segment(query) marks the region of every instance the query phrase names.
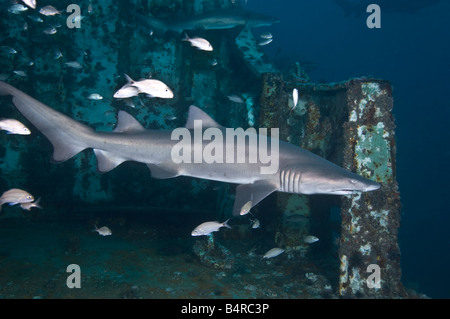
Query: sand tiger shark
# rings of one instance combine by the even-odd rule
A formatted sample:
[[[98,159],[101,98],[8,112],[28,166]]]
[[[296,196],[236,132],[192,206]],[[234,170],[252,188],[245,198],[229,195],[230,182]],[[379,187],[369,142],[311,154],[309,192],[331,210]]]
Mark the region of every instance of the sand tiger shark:
[[[308,151],[289,143],[265,136],[269,140],[267,145],[278,145],[276,170],[269,173],[262,173],[262,168],[265,164],[259,161],[255,163],[248,160],[261,150],[261,142],[245,145],[245,162],[186,162],[174,161],[173,150],[181,145],[180,139],[173,139],[173,130],[155,130],[145,129],[135,118],[123,111],[119,111],[117,125],[112,132],[97,131],[51,108],[5,82],[0,81],[0,95],[10,95],[15,106],[53,145],[53,159],[57,162],[65,161],[87,148],[92,148],[96,156],[99,172],[108,172],[127,160],[147,164],[153,178],[162,179],[185,176],[237,184],[233,215],[239,215],[244,206],[247,211],[275,191],[303,194],[322,194],[343,195],[376,190],[381,186],[374,181],[360,176]],[[203,125],[202,132],[206,133],[208,129],[226,133],[228,129],[220,125],[198,107],[190,106],[186,125],[183,129],[188,132],[194,132],[199,123]],[[222,151],[237,154],[238,146],[225,139]],[[202,145],[203,150],[212,145]],[[187,154],[190,159],[196,154]],[[192,146],[197,143],[194,139]],[[195,146],[191,151],[195,153]]]
[[[142,15],[136,12],[130,13],[138,23],[146,27],[164,34],[168,31],[179,33],[189,30],[209,30],[230,29],[239,26],[252,28],[272,25],[280,21],[276,18],[253,12],[234,9],[222,9],[191,17],[172,22],[166,21],[152,17]]]

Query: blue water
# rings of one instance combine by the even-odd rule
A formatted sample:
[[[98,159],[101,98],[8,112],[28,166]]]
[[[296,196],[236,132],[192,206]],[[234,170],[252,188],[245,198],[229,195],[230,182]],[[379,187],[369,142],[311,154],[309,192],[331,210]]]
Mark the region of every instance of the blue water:
[[[275,40],[263,50],[282,68],[287,68],[295,61],[303,62],[310,67],[309,74],[313,82],[322,81],[330,82],[343,80],[353,77],[368,76],[389,80],[394,88],[394,112],[397,128],[397,170],[402,206],[402,220],[399,233],[402,262],[403,282],[434,298],[450,298],[450,278],[447,274],[450,264],[448,228],[450,217],[447,199],[449,187],[450,173],[448,166],[450,158],[449,133],[450,103],[449,95],[450,83],[450,29],[448,25],[448,13],[450,9],[450,1],[443,1],[410,14],[407,8],[394,10],[389,5],[381,6],[381,29],[370,29],[365,25],[369,13],[362,12],[360,16],[351,15],[345,16],[344,12],[333,0],[313,1],[285,0],[281,1],[265,0],[249,0],[246,9],[274,15],[280,19],[280,23],[270,28]]]

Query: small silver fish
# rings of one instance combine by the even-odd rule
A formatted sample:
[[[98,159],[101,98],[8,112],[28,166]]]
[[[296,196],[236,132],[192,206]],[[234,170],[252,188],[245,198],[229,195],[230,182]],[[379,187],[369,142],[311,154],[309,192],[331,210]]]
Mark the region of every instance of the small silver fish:
[[[124,100],[123,100],[126,105],[132,108],[136,108],[136,104],[135,106],[134,102],[132,98],[124,98]]]
[[[90,94],[87,98],[91,100],[102,100],[103,98],[100,94],[96,93],[91,93],[93,94]]]
[[[8,132],[6,133],[8,134],[29,135],[31,132],[26,126],[19,121],[14,119],[0,119],[0,130],[4,130]]]
[[[27,17],[34,21],[39,23],[43,23],[43,19],[40,17],[36,15],[31,15]]]
[[[260,228],[260,221],[256,218],[250,222],[252,222],[251,228],[254,229]]]
[[[258,45],[260,46],[264,46],[272,42],[273,40],[273,38],[270,38],[259,42]]]
[[[106,226],[100,227],[102,228],[97,228],[96,224],[95,226],[94,224],[95,228],[95,229],[91,231],[95,231],[99,233],[100,235],[105,236],[112,235],[112,231]]]
[[[22,0],[22,2],[23,2],[28,6],[33,9],[36,9],[36,0]]]
[[[191,46],[193,46],[201,50],[206,51],[213,51],[213,48],[211,44],[205,39],[198,37],[189,38],[187,34],[185,32],[185,38],[181,40],[183,41],[187,41],[191,43]]]
[[[6,52],[4,53],[10,54],[12,55],[17,53],[17,52],[14,48],[6,46],[0,46],[0,51],[2,52]]]
[[[303,238],[304,243],[308,243],[309,244],[319,241],[319,238],[316,237],[312,235],[308,235]]]
[[[264,254],[262,258],[264,259],[267,258],[272,258],[277,256],[283,253],[284,251],[283,249],[279,248],[272,248]]]
[[[63,56],[61,52],[57,47],[55,50],[54,48],[53,55],[53,59],[57,60],[58,59],[62,57]]]
[[[83,18],[84,20],[84,16],[80,15],[76,15],[76,16],[72,18],[71,22],[74,24],[78,24],[80,23]]]
[[[166,84],[161,81],[154,79],[145,79],[137,81],[134,80],[125,73],[125,78],[127,79],[128,83],[118,91],[123,89],[127,89],[129,91],[128,87],[133,87],[137,89],[139,93],[146,93],[149,97],[168,98],[172,98],[175,96],[171,90]],[[118,93],[117,91],[115,95]],[[130,97],[135,95],[131,95]],[[132,93],[134,92],[129,92]]]
[[[27,75],[25,71],[19,70],[14,70],[16,71],[12,71],[17,75],[23,77],[27,77]]]
[[[227,96],[230,101],[237,103],[244,103],[244,102],[242,98],[236,95],[231,95]]]
[[[21,203],[20,205],[22,209],[29,211],[34,207],[37,208],[42,209],[42,208],[39,204],[41,197],[34,201],[35,202]]]
[[[113,97],[116,98],[121,98],[125,99],[133,97],[138,95],[139,94],[139,90],[135,87],[132,86],[128,84],[124,85],[124,86],[114,93]],[[132,107],[135,107],[134,102]]]
[[[43,31],[43,33],[50,35],[57,33],[56,27],[55,29],[53,26],[50,26],[46,28]]]
[[[262,33],[260,36],[260,38],[267,39],[272,39],[273,37],[271,33],[269,32],[264,32],[266,33]]]
[[[15,14],[20,14],[20,13],[25,11],[29,9],[28,8],[22,4],[15,4],[8,7],[8,12]]]
[[[208,235],[213,232],[217,231],[222,227],[226,227],[231,229],[231,228],[227,223],[229,219],[224,222],[220,223],[216,221],[206,222],[201,224],[194,229],[191,234],[193,236],[197,236]]]
[[[58,10],[54,7],[50,5],[48,5],[43,7],[38,11],[43,15],[47,16],[51,16],[55,15],[60,14],[60,11]]]
[[[218,64],[218,60],[214,58],[215,59],[211,59],[209,62],[210,65],[212,66],[216,66]]]
[[[26,191],[19,189],[14,188],[4,192],[0,198],[0,209],[1,211],[1,206],[5,203],[9,203],[9,205],[15,205],[15,204],[32,202],[34,201],[34,197]]]
[[[249,213],[252,207],[252,201],[249,201],[243,205],[240,211],[240,216],[245,215]]]
[[[66,62],[65,65],[71,68],[78,69],[82,69],[82,65],[78,62],[76,61],[72,61],[70,62]]]
[[[298,89],[296,88],[294,88],[292,93],[293,101],[293,108],[295,108],[297,106],[298,102]]]

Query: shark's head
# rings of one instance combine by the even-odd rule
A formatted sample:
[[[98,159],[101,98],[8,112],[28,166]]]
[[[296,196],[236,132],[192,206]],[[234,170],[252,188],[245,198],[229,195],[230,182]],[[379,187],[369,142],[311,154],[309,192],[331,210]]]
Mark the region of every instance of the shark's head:
[[[317,165],[311,164],[306,167],[304,166],[300,169],[291,168],[287,170],[282,170],[280,175],[281,187],[285,192],[308,194],[319,194],[342,195],[351,194],[355,192],[363,192],[372,191],[380,188],[380,184],[351,172],[329,162],[329,165]]]
[[[256,13],[251,13],[249,12],[246,16],[246,26],[247,26],[251,28],[267,26],[270,26],[276,23],[280,23],[280,20],[274,17],[268,16],[262,14]]]
[[[302,174],[300,183],[301,193],[309,193],[339,195],[344,195],[351,194],[355,192],[365,192],[375,190],[380,188],[380,184],[346,170],[337,166],[326,170],[321,168],[315,171],[313,167],[310,171],[307,171]]]

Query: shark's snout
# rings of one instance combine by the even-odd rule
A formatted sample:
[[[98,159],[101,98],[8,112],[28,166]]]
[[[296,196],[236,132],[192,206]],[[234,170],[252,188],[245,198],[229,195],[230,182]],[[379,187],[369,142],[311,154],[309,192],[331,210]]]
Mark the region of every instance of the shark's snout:
[[[371,191],[379,189],[382,186],[379,183],[373,182],[369,184],[364,191]]]

